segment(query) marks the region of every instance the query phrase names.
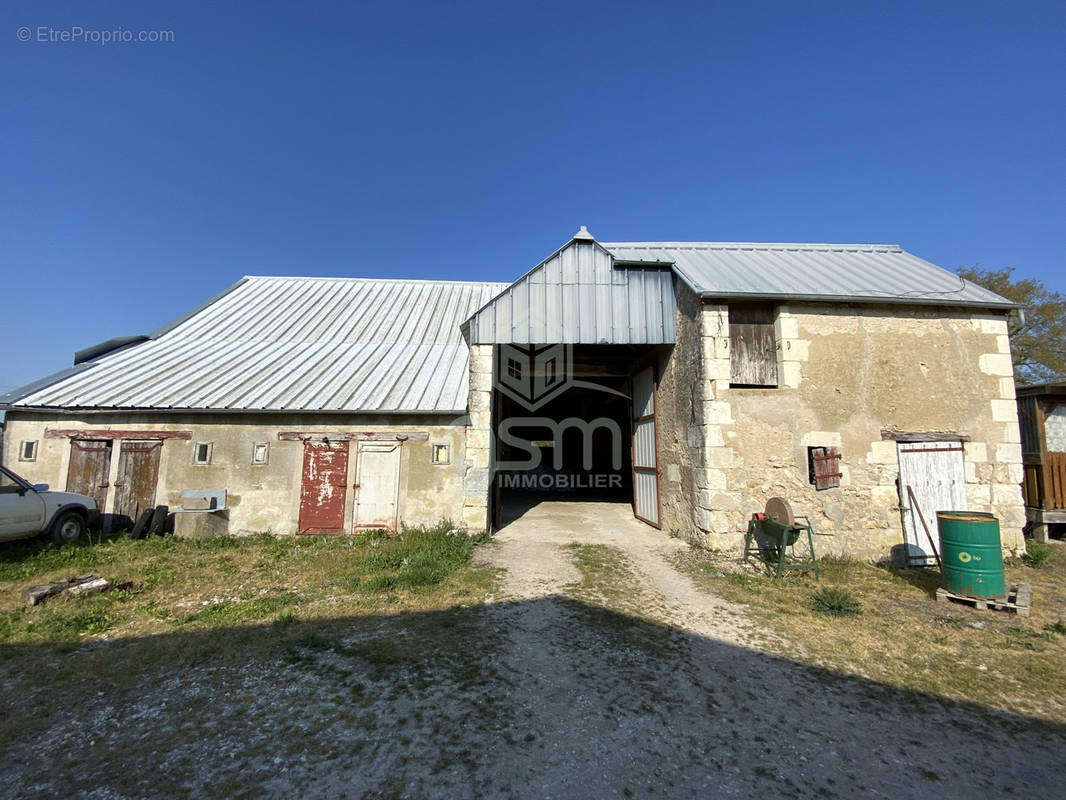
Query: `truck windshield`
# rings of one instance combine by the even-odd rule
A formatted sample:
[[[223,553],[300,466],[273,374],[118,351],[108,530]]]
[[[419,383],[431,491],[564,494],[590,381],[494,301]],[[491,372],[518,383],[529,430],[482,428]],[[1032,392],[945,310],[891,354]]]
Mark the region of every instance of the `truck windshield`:
[[[20,491],[26,488],[26,484],[18,476],[4,468],[0,467],[0,493],[12,493]]]

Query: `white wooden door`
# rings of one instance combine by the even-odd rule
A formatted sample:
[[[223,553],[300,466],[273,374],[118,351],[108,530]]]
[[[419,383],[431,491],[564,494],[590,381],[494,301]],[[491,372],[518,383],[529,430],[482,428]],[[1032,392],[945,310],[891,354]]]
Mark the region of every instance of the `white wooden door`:
[[[939,550],[938,532],[936,515],[938,511],[967,510],[962,441],[937,441],[933,442],[902,442],[898,443],[900,503],[903,512],[904,539],[908,561],[911,565],[936,564],[935,555]]]
[[[634,516],[656,527],[660,527],[660,503],[659,472],[657,456],[656,407],[656,385],[653,368],[649,367],[633,375],[633,413],[634,419],[632,452],[633,472]]]
[[[377,529],[396,530],[401,448],[399,442],[360,442],[357,451],[355,514],[354,529]]]

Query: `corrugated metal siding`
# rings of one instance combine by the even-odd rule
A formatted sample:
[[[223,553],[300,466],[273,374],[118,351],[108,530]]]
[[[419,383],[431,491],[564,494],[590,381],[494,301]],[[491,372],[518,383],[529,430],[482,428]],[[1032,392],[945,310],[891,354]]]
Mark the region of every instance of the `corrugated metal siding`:
[[[13,405],[37,407],[439,412],[463,410],[467,404],[469,351],[459,325],[508,284],[342,279],[252,277],[244,280],[213,303],[141,345],[96,359],[88,368],[20,397]]]
[[[630,268],[615,267],[610,255],[593,243],[574,241],[520,279],[470,319],[470,341],[475,344],[534,344],[567,343],[655,344],[674,342],[676,300],[673,274],[669,268],[642,267]]]
[[[681,277],[700,294],[727,297],[731,295],[764,295],[768,297],[862,301],[888,301],[918,304],[954,304],[990,308],[1011,306],[1009,301],[948,271],[905,251],[897,245],[716,243],[651,242],[600,243],[620,261],[672,262]]]

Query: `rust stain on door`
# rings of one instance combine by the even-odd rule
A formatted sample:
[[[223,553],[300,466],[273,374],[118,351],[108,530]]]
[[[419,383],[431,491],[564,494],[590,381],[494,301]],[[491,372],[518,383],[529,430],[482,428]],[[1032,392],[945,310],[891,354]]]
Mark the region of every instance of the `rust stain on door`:
[[[118,478],[115,484],[115,528],[130,527],[141,512],[154,506],[162,441],[146,441],[124,440],[120,448]]]
[[[66,487],[66,491],[86,495],[94,498],[100,511],[104,510],[108,492],[110,468],[113,442],[104,440],[72,440]]]
[[[349,441],[305,441],[299,521],[299,533],[326,533],[337,534],[343,532],[345,511],[348,468]]]

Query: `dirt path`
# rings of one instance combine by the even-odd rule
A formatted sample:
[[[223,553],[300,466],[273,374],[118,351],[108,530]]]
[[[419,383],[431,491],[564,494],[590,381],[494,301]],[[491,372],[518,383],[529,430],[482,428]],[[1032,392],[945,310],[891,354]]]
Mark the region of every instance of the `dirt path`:
[[[569,504],[534,509],[480,550],[477,558],[501,571],[499,596],[485,606],[294,624],[300,635],[283,657],[249,658],[237,666],[187,662],[138,675],[138,690],[122,697],[98,692],[90,679],[62,713],[43,720],[35,741],[6,742],[0,796],[177,797],[492,798],[885,798],[1060,797],[1063,783],[1064,729],[804,666],[766,653],[763,635],[740,608],[700,590],[670,563],[682,543],[631,519],[627,506]],[[15,691],[10,676],[0,676],[0,690]],[[133,641],[99,646],[152,647]]]

